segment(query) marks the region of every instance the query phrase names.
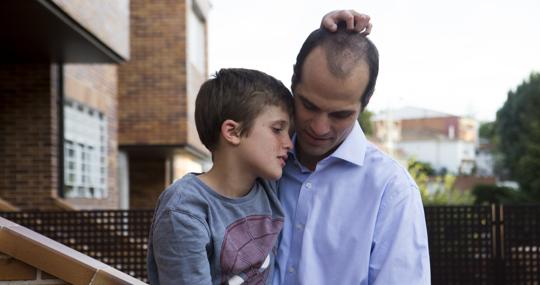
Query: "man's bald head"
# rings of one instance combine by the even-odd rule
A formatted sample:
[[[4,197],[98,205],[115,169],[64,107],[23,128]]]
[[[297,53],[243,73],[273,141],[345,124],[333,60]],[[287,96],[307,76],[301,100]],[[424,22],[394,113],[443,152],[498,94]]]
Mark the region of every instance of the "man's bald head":
[[[378,73],[379,58],[377,49],[373,43],[363,35],[356,32],[350,32],[345,29],[344,25],[340,24],[337,32],[329,32],[324,29],[318,29],[312,32],[305,41],[297,57],[291,87],[294,94],[296,85],[302,80],[302,75],[304,63],[308,55],[317,47],[321,47],[324,51],[328,65],[327,67],[331,74],[337,78],[343,79],[349,77],[354,69],[363,63],[367,64],[369,68],[369,81],[366,90],[362,90],[363,92],[361,99],[362,111],[366,106],[374,91],[376,81]]]

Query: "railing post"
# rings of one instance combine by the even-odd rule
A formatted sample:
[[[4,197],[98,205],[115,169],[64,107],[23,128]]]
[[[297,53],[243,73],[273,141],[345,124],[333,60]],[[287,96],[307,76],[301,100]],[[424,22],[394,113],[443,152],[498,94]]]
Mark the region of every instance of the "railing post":
[[[494,260],[493,268],[495,284],[497,285],[501,285],[505,284],[506,277],[505,279],[504,240],[504,226],[503,205],[496,204],[492,204],[492,235],[493,247],[492,245],[493,252],[492,252]]]

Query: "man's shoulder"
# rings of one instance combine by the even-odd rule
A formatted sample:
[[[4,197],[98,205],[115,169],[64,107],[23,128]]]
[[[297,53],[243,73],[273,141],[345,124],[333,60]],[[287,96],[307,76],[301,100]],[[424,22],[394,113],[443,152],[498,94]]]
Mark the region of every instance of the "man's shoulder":
[[[374,144],[368,141],[367,145],[366,152],[364,160],[364,165],[372,172],[380,177],[384,177],[387,179],[391,179],[400,181],[401,183],[408,184],[413,187],[416,187],[416,184],[409,174],[406,168],[398,161],[380,149]]]
[[[396,160],[376,146],[374,143],[368,141],[366,145],[366,149],[364,161],[366,163],[373,167],[382,167],[389,168],[393,170],[404,169],[404,167]]]
[[[381,150],[375,145],[372,143],[368,143],[367,151],[366,152],[365,165],[370,171],[372,176],[384,180],[383,200],[389,201],[391,200],[398,201],[412,196],[419,196],[418,186],[405,167],[399,162]]]

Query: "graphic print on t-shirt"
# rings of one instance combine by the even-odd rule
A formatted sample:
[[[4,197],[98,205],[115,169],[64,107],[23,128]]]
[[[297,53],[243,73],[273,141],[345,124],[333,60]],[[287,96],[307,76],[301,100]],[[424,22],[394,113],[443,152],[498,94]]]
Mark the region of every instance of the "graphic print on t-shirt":
[[[283,218],[273,219],[269,216],[255,215],[242,218],[229,225],[226,229],[224,236],[220,258],[222,283],[231,285],[236,284],[244,284],[249,285],[264,284],[268,277],[269,272],[268,267],[273,259],[273,248],[283,224]]]

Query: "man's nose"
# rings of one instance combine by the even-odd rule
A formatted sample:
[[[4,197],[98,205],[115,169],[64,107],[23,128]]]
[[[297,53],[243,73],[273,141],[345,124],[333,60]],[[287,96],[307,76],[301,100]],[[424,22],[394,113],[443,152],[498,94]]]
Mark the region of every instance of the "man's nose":
[[[310,126],[312,131],[314,135],[319,136],[323,136],[329,133],[330,129],[330,124],[328,116],[325,114],[318,114],[318,115],[314,117],[312,121]]]

